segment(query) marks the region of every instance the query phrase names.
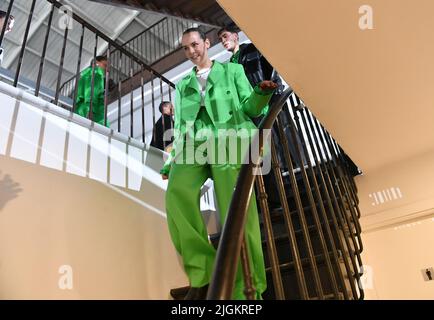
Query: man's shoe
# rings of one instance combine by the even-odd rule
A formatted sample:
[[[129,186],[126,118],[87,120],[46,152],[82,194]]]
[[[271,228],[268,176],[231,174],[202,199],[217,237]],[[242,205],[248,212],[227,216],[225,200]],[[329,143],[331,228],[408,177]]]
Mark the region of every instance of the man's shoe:
[[[191,287],[188,292],[186,296],[185,295],[184,300],[205,300],[206,298],[209,285],[208,284],[206,285],[198,288],[194,287]]]

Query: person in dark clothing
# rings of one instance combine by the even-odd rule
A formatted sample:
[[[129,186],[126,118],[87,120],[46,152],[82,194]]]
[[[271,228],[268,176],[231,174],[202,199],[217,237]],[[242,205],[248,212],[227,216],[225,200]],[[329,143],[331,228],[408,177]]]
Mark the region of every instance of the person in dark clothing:
[[[284,88],[283,84],[279,76],[272,66],[254,45],[253,43],[243,44],[239,45],[239,38],[237,28],[232,26],[228,26],[218,30],[218,36],[225,49],[233,53],[233,54],[229,62],[241,64],[250,83],[253,87],[265,79],[270,80],[278,84],[278,88],[275,91],[274,96],[279,95],[283,92]]]
[[[173,106],[171,102],[167,101],[162,101],[159,106],[159,110],[162,115],[156,123],[154,129],[151,144],[154,147],[167,152],[166,148],[173,142],[173,134],[169,134],[168,130],[173,130],[173,122],[172,118],[173,112]],[[166,131],[168,133],[165,135]]]
[[[7,12],[0,10],[0,34],[2,31],[4,27],[5,29],[4,35],[5,33],[5,35],[13,29],[15,18],[11,15],[9,15],[7,23],[5,25],[6,15],[7,17]],[[0,47],[0,66],[1,66],[3,59],[4,53],[4,49]]]
[[[218,36],[225,49],[233,53],[230,62],[241,64],[252,87],[265,80],[270,80],[278,85],[270,101],[270,104],[279,99],[285,88],[279,75],[272,66],[256,47],[251,43],[239,45],[239,37],[238,33],[239,29],[235,26],[226,26],[218,31]],[[300,167],[301,164],[295,148],[290,129],[291,122],[289,120],[290,115],[287,104],[285,103],[279,116],[285,133],[294,167]],[[270,202],[275,203],[280,202],[275,179],[273,171],[263,176],[265,185]],[[284,160],[283,144],[280,141],[276,122],[272,129],[272,135],[281,167],[287,170],[288,168]],[[306,161],[300,140],[297,135],[297,142],[300,146],[300,150],[302,154],[302,163],[306,163]],[[268,111],[267,107],[260,118],[252,119],[257,126]]]

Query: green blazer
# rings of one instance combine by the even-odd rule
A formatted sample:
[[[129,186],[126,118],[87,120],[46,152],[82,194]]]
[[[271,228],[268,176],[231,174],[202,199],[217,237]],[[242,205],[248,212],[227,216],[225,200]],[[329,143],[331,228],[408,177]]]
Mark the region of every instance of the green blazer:
[[[208,79],[204,101],[206,109],[215,128],[218,129],[239,129],[243,128],[250,129],[257,128],[250,118],[259,116],[267,105],[274,91],[268,92],[264,92],[257,86],[253,90],[244,72],[242,65],[231,63],[224,64],[214,61]],[[176,85],[175,112],[174,126],[175,132],[175,139],[171,153],[161,172],[163,174],[169,174],[170,166],[176,155],[177,144],[183,141],[182,136],[191,129],[196,119],[201,106],[201,99],[199,85],[196,77],[195,68]]]
[[[92,71],[92,67],[89,67],[82,71],[78,84],[77,91],[76,106],[75,113],[87,118],[89,113],[91,96]],[[93,121],[98,123],[104,126],[104,103],[105,71],[100,67],[96,66],[94,76],[94,89],[92,101],[93,111]],[[107,126],[110,127],[109,122],[107,122]]]

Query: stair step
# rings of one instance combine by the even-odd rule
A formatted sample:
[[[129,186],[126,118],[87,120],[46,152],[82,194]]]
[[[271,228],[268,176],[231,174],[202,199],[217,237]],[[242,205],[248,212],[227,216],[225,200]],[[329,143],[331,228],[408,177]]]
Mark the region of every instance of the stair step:
[[[293,300],[297,300],[301,299],[298,288],[297,280],[293,262],[279,265],[286,299]],[[334,296],[327,267],[325,261],[324,255],[317,255],[315,258],[324,294],[326,299],[335,299]],[[309,259],[306,258],[301,260],[305,279],[310,299],[318,299],[316,293],[313,274]],[[271,268],[266,268],[267,276],[267,289],[263,296],[264,299],[275,299],[274,287],[272,279]],[[345,288],[341,287],[338,281],[338,289],[341,293],[345,289],[348,293],[349,287],[349,283],[345,283]],[[339,260],[339,266],[344,263],[340,258]],[[332,262],[333,270],[337,266]],[[343,293],[342,298],[343,300]]]

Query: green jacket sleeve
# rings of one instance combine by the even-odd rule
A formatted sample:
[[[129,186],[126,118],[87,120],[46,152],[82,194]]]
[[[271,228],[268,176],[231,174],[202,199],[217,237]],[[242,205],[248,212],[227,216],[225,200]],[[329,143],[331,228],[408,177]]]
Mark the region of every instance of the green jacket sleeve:
[[[170,169],[176,153],[176,146],[177,144],[180,140],[180,125],[181,109],[180,111],[181,105],[181,97],[180,90],[178,86],[176,86],[175,105],[174,128],[174,133],[175,137],[172,146],[173,146],[168,158],[165,163],[163,167],[160,171],[161,174],[168,175],[170,171]]]
[[[86,81],[85,72],[81,72],[79,80],[77,86],[76,106],[75,113],[76,113],[84,117],[87,117],[89,107],[87,105],[85,100],[86,92],[85,93],[86,87]]]
[[[268,92],[261,90],[259,86],[255,86],[254,90],[252,92],[252,88],[245,74],[244,70],[242,66],[237,64],[232,64],[235,69],[235,82],[240,100],[242,110],[251,118],[257,117],[263,113],[263,109],[267,107],[267,105],[274,91]]]
[[[105,84],[104,80],[105,80],[105,70],[99,67],[95,67],[94,86],[94,96],[93,101],[96,101],[104,103],[104,98]],[[90,91],[89,93],[89,98],[90,96]],[[91,80],[90,83],[91,85]],[[90,102],[90,97],[89,100]]]

